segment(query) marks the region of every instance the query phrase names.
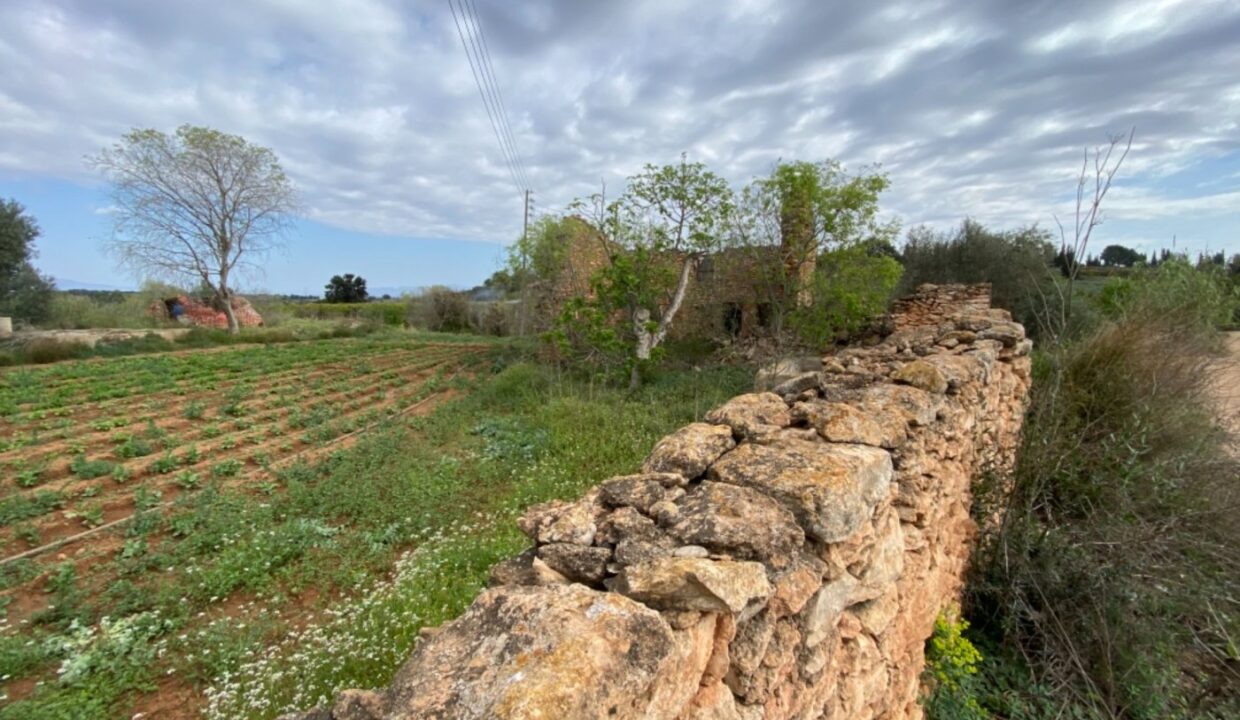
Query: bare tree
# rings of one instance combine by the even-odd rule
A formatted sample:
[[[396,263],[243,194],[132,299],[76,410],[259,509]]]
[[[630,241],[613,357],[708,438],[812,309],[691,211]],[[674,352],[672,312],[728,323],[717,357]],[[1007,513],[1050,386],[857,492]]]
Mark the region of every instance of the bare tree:
[[[232,305],[233,282],[237,274],[261,271],[260,261],[279,244],[296,199],[292,186],[272,150],[249,143],[243,138],[207,128],[184,125],[172,137],[154,129],[132,130],[117,144],[87,158],[88,164],[102,173],[112,185],[114,233],[107,247],[124,267],[174,281],[200,283],[211,291],[213,303],[226,314],[231,333],[240,330]]]
[[[1058,290],[1061,296],[1059,326],[1059,331],[1063,332],[1071,318],[1074,287],[1094,229],[1103,222],[1101,210],[1103,201],[1112,184],[1114,178],[1130,151],[1135,135],[1135,127],[1127,133],[1110,137],[1107,145],[1094,148],[1092,154],[1092,174],[1090,170],[1091,153],[1088,148],[1084,150],[1082,166],[1078,177],[1073,228],[1073,235],[1069,237],[1062,222],[1055,216],[1061,239],[1060,253],[1064,263],[1064,273],[1067,277],[1067,288]]]

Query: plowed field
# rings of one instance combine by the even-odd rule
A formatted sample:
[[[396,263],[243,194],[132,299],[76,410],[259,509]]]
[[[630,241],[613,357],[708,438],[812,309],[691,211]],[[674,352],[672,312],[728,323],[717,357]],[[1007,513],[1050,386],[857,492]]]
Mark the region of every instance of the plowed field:
[[[92,558],[114,550],[117,534],[138,512],[156,510],[207,485],[249,486],[270,491],[273,470],[299,460],[312,460],[345,446],[365,431],[432,404],[446,392],[444,386],[483,346],[419,342],[399,335],[379,338],[346,339],[71,363],[2,372],[0,383],[0,567],[23,559],[32,585],[41,580],[45,567],[68,558],[87,566]],[[47,597],[15,587],[7,588],[9,623],[39,611]]]

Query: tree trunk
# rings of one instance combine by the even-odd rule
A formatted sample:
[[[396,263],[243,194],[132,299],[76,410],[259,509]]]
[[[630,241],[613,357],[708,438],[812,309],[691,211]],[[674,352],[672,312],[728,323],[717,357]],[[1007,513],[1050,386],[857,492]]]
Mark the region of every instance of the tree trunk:
[[[222,306],[227,319],[229,333],[234,335],[239,334],[240,328],[232,304],[231,295],[224,295],[221,299]]]
[[[649,360],[655,344],[655,335],[649,330],[650,312],[645,308],[638,308],[633,313],[633,321],[636,343],[635,353],[636,359],[631,369],[629,390],[636,390],[640,385],[640,367],[642,363]]]
[[[649,327],[651,315],[647,308],[637,308],[632,314],[634,329],[637,341],[635,353],[636,359],[630,378],[630,389],[636,389],[640,384],[639,368],[642,362],[649,360],[653,350],[659,346],[664,339],[686,295],[690,279],[699,259],[697,256],[689,256],[685,261],[680,274],[678,284],[669,307],[664,312],[656,328],[652,331]]]

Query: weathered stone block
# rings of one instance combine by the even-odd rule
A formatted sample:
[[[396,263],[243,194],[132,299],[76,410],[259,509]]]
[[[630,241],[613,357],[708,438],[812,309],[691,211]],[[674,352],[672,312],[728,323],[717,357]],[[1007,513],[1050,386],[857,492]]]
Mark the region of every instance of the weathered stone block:
[[[707,414],[705,418],[707,422],[729,426],[737,436],[750,437],[771,432],[786,427],[791,423],[791,419],[788,406],[781,396],[771,392],[762,392],[737,396]]]
[[[675,649],[673,632],[655,611],[620,595],[595,591],[580,585],[502,588],[485,591],[465,613],[421,645],[397,674],[387,698],[391,718],[455,718],[460,720],[591,717],[616,709],[615,717],[638,717],[645,711],[651,687]]]
[[[789,510],[759,491],[744,487],[706,481],[679,500],[679,515],[667,528],[668,533],[684,543],[698,545],[746,559],[769,561],[783,567],[804,541],[804,533]]]
[[[708,559],[675,557],[668,556],[626,567],[611,585],[613,590],[656,608],[667,610],[689,610],[739,613],[752,601],[770,596],[771,588],[761,563],[741,561],[717,561]]]
[[[934,394],[942,394],[948,390],[948,381],[939,368],[923,360],[917,360],[907,364],[890,376],[892,380],[918,388]]]
[[[736,446],[730,427],[705,423],[693,423],[661,439],[643,465],[644,472],[670,472],[677,473],[690,480],[701,476],[711,464],[722,455]]]
[[[717,481],[754,488],[778,500],[791,510],[805,532],[824,542],[833,542],[846,538],[871,516],[877,503],[887,495],[893,475],[891,459],[887,452],[876,448],[854,445],[784,442],[771,445],[744,444],[723,458],[710,469],[710,477]]]

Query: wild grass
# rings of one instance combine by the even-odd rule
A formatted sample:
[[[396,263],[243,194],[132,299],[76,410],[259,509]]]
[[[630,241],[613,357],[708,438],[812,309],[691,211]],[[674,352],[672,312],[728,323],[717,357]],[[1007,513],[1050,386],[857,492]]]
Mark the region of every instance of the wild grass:
[[[979,518],[1002,517],[984,532],[969,590],[968,614],[993,660],[986,672],[998,683],[1023,678],[1001,694],[988,687],[989,711],[1004,717],[1157,718],[1227,718],[1240,716],[1240,503],[1240,461],[1227,453],[1205,395],[1217,341],[1214,329],[1235,298],[1190,267],[1171,265],[1120,280],[1123,292],[1103,292],[1103,321],[1078,341],[1046,349],[1035,358],[1033,392],[1017,464],[1012,476],[979,498]],[[1005,699],[1013,696],[1037,711],[1020,715]]]

